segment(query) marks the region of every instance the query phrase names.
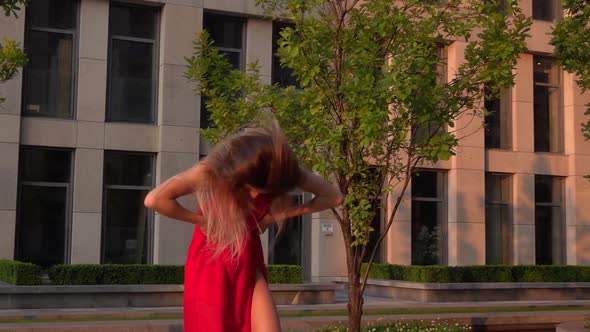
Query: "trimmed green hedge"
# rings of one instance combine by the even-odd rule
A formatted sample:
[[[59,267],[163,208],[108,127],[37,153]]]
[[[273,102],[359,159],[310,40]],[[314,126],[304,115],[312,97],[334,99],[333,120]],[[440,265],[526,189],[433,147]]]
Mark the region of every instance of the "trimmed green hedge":
[[[57,265],[50,268],[49,275],[52,283],[58,285],[98,285],[121,284],[182,284],[184,279],[183,274],[183,266],[179,265],[161,265],[117,264],[76,264],[74,265]]]
[[[119,284],[182,284],[184,280],[184,267],[181,265],[151,265],[95,264],[78,264],[76,265],[57,265],[52,267],[49,271],[49,276],[53,284],[60,285],[96,285]],[[267,267],[270,283],[302,283],[303,279],[303,272],[301,266],[279,265],[268,265]]]
[[[538,265],[519,265],[515,266],[501,265],[466,266],[409,266],[385,264],[373,264],[369,276],[370,278],[433,283],[453,283],[476,282],[590,282],[590,266],[560,266]],[[366,263],[362,268],[363,272],[366,271]]]
[[[0,281],[2,281],[14,285],[37,285],[42,283],[39,276],[41,270],[39,266],[29,263],[25,263],[17,261],[0,260]]]
[[[269,283],[273,284],[277,283],[286,284],[294,284],[303,282],[303,267],[296,265],[267,265],[267,270],[269,279]]]

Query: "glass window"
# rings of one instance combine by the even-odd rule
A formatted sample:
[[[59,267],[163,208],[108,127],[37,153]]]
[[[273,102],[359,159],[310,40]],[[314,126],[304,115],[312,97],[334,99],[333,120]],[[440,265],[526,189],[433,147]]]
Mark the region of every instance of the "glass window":
[[[119,4],[115,4],[110,7],[109,26],[109,72],[107,121],[118,122],[155,123],[155,105],[156,85],[158,9],[150,7],[129,6]]]
[[[268,264],[274,264],[303,265],[303,250],[302,246],[303,242],[303,225],[302,216],[298,216],[293,218],[289,219],[284,222],[284,228],[279,232],[276,224],[269,228],[269,239]],[[290,205],[295,206],[300,205],[302,200],[301,195],[292,195]]]
[[[512,236],[510,217],[511,197],[511,179],[510,175],[502,174],[486,173],[485,184],[486,195],[485,220],[486,244],[486,264],[511,264]]]
[[[491,4],[494,8],[497,13],[506,14],[507,14],[510,8],[509,5],[508,0],[485,0],[483,1],[487,4]]]
[[[111,6],[109,15],[110,27],[110,34],[114,36],[141,38],[155,40],[157,35],[158,18],[157,9],[148,7],[135,7],[120,5],[119,4]]]
[[[506,89],[501,92],[499,96],[493,97],[488,97],[486,92],[485,109],[489,114],[485,116],[485,147],[489,149],[511,149],[511,122],[510,105],[511,101],[510,96],[510,90]]]
[[[441,265],[446,263],[446,242],[445,238],[446,230],[446,209],[444,173],[440,171],[421,170],[412,176],[412,207],[411,211],[412,215],[411,229],[412,237],[412,265]]]
[[[533,0],[532,7],[533,5],[533,19],[547,21],[552,21],[559,17],[560,5],[559,0]]]
[[[368,262],[373,251],[377,245],[377,241],[381,235],[382,226],[381,213],[381,199],[372,199],[371,203],[374,213],[372,220],[370,225],[373,230],[369,236],[369,240],[366,247],[366,253],[364,258],[363,256],[363,262]],[[375,256],[373,262],[382,262],[382,248],[383,242],[381,242],[381,246],[376,250]]]
[[[203,29],[208,31],[214,47],[217,48],[236,69],[245,70],[244,27],[245,23],[244,19],[228,16],[209,13],[205,13],[203,20]],[[207,99],[202,96],[200,111],[200,128],[208,128],[210,124],[210,113],[206,107]]]
[[[151,155],[109,152],[108,157],[105,161],[105,176],[104,180],[106,185],[117,185],[142,186],[151,187],[154,182],[153,165],[153,161]]]
[[[561,152],[563,148],[562,117],[560,98],[561,98],[559,68],[553,59],[536,56],[534,58],[534,143],[536,152]]]
[[[412,139],[416,144],[420,145],[428,142],[439,133],[446,131],[446,126],[432,119],[431,114],[435,113],[431,109],[436,106],[427,103],[416,108],[415,115],[420,122],[415,125],[412,129]],[[425,77],[424,80],[428,80],[431,84],[440,86],[447,83],[447,61],[446,48],[438,46],[431,52],[432,60],[436,60],[436,64],[432,66],[431,70],[437,74],[435,77]],[[425,73],[421,73],[422,76]]]
[[[279,47],[278,42],[282,36],[280,34],[282,30],[289,27],[294,28],[293,24],[282,22],[277,22],[273,22],[272,49],[272,84],[276,84],[281,87],[295,86],[300,87],[295,76],[293,76],[293,71],[291,68],[283,67],[280,62],[280,59],[277,53]]]
[[[67,235],[70,210],[71,176],[72,160],[71,151],[41,148],[23,147],[20,152],[19,159],[19,190],[17,206],[17,222],[15,260],[30,262],[44,266],[67,263],[67,256],[68,239]]]
[[[23,99],[23,114],[28,115],[61,118],[71,118],[73,114],[73,98],[75,53],[77,38],[78,1],[74,0],[32,0],[27,7],[25,23],[26,28],[25,39],[25,50],[29,60],[24,70]]]
[[[154,159],[152,155],[146,154],[105,151],[104,196],[102,258],[102,263],[123,264],[145,264],[150,262],[151,258],[152,218],[153,214],[144,206],[144,199],[153,186]]]
[[[536,264],[554,264],[556,265],[565,263],[565,235],[563,211],[563,178],[543,175],[535,175],[535,236]]]

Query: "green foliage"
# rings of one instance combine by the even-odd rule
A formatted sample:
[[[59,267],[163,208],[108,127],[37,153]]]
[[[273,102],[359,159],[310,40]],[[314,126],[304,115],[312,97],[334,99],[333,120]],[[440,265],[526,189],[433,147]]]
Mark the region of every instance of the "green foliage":
[[[371,199],[388,195],[396,185],[396,195],[403,196],[411,176],[419,166],[451,158],[460,138],[473,133],[454,127],[459,118],[483,116],[484,86],[494,94],[514,83],[513,70],[519,55],[527,49],[525,41],[531,22],[520,10],[516,0],[510,0],[499,10],[500,1],[464,0],[434,1],[412,0],[401,1],[381,0],[256,0],[270,17],[292,22],[294,26],[281,31],[277,53],[282,67],[289,68],[298,82],[297,86],[282,87],[262,84],[258,63],[250,64],[245,71],[235,70],[215,48],[206,31],[198,33],[194,46],[194,56],[187,58],[186,77],[196,84],[195,92],[203,96],[210,114],[210,128],[203,130],[204,137],[213,144],[239,129],[255,123],[269,113],[278,120],[300,160],[338,185],[346,197],[341,210],[333,211],[342,231],[348,266],[348,276],[354,288],[349,294],[350,299],[357,299],[348,308],[360,306],[356,292],[363,292],[358,283],[361,262],[367,255],[366,246],[373,231],[370,225],[375,213]],[[439,50],[446,48],[462,60],[447,68],[447,60]],[[390,226],[396,210],[393,206],[385,219]],[[350,311],[356,321],[350,327],[360,324],[359,310]]]
[[[557,22],[552,32],[552,38],[551,43],[554,47],[554,51],[564,69],[577,75],[577,83],[583,92],[587,92],[590,88],[590,0],[563,0],[562,5],[565,12],[564,17]],[[590,141],[590,119],[580,125],[582,125],[582,131],[586,139]],[[590,116],[590,103],[584,114]]]
[[[5,13],[5,16],[13,16],[18,17],[18,13],[17,12],[21,10],[21,6],[23,6],[27,4],[28,0],[0,0],[0,8],[1,6]]]
[[[303,282],[303,270],[301,266],[295,265],[270,265],[266,266],[269,279],[269,283],[274,284],[295,284]]]
[[[60,265],[52,266],[49,271],[49,276],[52,283],[58,285],[97,285],[120,284],[182,284],[184,281],[184,267],[181,265],[156,265],[112,264],[75,264],[73,265]],[[285,265],[268,265],[267,268],[269,279],[269,283],[303,283],[303,271],[301,266]]]
[[[14,40],[6,40],[4,44],[0,43],[0,82],[3,82],[14,77],[17,73],[20,67],[26,64],[27,60],[26,56],[24,52]]]
[[[370,324],[362,328],[361,331],[366,332],[466,332],[471,331],[469,326],[451,322],[436,320],[438,321],[430,321],[426,322],[422,321],[409,321],[407,322],[403,321],[386,324]],[[348,328],[341,326],[331,327],[318,330],[318,332],[347,332]]]
[[[331,176],[346,196],[341,222],[346,234],[352,234],[349,245],[363,247],[368,241],[374,210],[367,199],[389,192],[393,186],[410,175],[422,163],[450,159],[461,135],[452,129],[456,120],[467,113],[482,115],[483,86],[487,85],[494,93],[513,84],[513,69],[519,54],[525,50],[525,40],[530,23],[513,1],[508,1],[509,16],[498,11],[496,2],[469,1],[429,2],[414,0],[398,2],[388,0],[354,1],[355,5],[343,11],[344,1],[294,0],[257,0],[270,16],[294,22],[294,27],[282,30],[277,52],[282,66],[290,68],[299,84],[285,88],[261,84],[258,63],[249,64],[247,71],[235,70],[215,48],[206,31],[199,33],[195,41],[194,56],[187,58],[186,77],[196,83],[195,92],[204,95],[212,126],[202,132],[211,143],[259,120],[264,113],[271,113],[279,120],[301,161],[325,176]],[[444,75],[436,69],[445,67],[446,59],[440,56],[439,48],[452,47],[463,42],[465,61],[453,69],[454,75]],[[426,127],[430,130],[417,130]]]
[[[476,282],[586,282],[590,281],[590,267],[586,266],[554,266],[532,265],[519,265],[515,266],[503,265],[457,266],[410,266],[386,264],[373,264],[369,273],[369,278],[407,281],[431,283],[453,283]],[[365,265],[361,268],[365,271],[367,266]]]
[[[0,84],[14,77],[18,72],[19,68],[25,65],[27,61],[24,51],[19,47],[20,45],[13,40],[5,40],[4,44],[0,43]],[[21,5],[26,5],[27,1],[25,0],[0,0],[0,5],[4,11],[6,16],[13,16],[18,17],[17,11],[21,10]],[[0,105],[5,99],[4,97],[0,97]]]
[[[0,281],[2,281],[14,285],[36,285],[41,284],[41,280],[39,279],[40,267],[30,263],[25,263],[17,261],[0,260]]]
[[[57,265],[50,268],[49,275],[50,279],[53,284],[60,285],[97,285],[120,284],[182,284],[184,279],[184,266],[168,265],[145,265],[101,264],[76,264],[74,265]]]

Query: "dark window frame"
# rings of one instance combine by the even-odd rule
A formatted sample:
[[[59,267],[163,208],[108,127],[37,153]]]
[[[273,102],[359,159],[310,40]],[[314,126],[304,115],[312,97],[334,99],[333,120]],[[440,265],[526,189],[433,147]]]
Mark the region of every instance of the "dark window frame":
[[[21,105],[21,115],[27,117],[50,118],[64,119],[68,120],[75,119],[77,115],[77,109],[76,105],[77,101],[79,56],[79,40],[81,0],[73,0],[76,7],[75,18],[75,29],[61,29],[37,26],[27,26],[27,12],[30,9],[25,9],[25,20],[24,47],[25,51],[28,49],[30,41],[30,33],[34,31],[56,34],[72,35],[72,78],[70,92],[68,117],[56,117],[51,115],[40,113],[27,112],[27,97],[31,94],[27,90],[27,84],[29,77],[27,68],[30,62],[25,65],[22,70]]]
[[[160,46],[161,28],[161,7],[153,5],[140,5],[132,3],[120,2],[110,2],[109,7],[109,18],[112,7],[122,7],[131,8],[152,9],[155,13],[155,24],[154,28],[155,34],[153,39],[115,35],[112,34],[110,21],[109,19],[108,34],[107,59],[106,103],[105,104],[105,122],[112,123],[126,123],[137,124],[158,125],[158,99],[159,75]],[[150,113],[151,121],[135,121],[111,120],[111,102],[110,97],[112,94],[112,60],[113,40],[137,42],[153,45],[152,64],[152,73],[153,77],[151,86],[152,90],[151,107]]]
[[[276,237],[278,229],[276,224],[273,224],[268,230],[268,253],[267,258],[268,264],[282,264],[275,261],[274,252],[273,250],[276,243],[277,238]],[[284,221],[287,223],[298,223],[300,226],[301,235],[301,239],[303,240],[305,231],[303,226],[304,224],[303,220],[305,215],[299,215]],[[300,205],[302,204],[304,198],[302,193],[293,193],[289,194],[297,200],[297,204]],[[302,245],[300,249],[301,261],[298,265],[303,265],[303,259],[305,249]]]
[[[414,196],[414,193],[411,194],[411,206],[415,202],[435,202],[441,204],[439,217],[442,219],[437,223],[440,227],[440,234],[441,238],[438,242],[442,248],[438,248],[440,255],[437,265],[448,265],[448,170],[436,169],[424,168],[426,169],[417,169],[415,173],[427,172],[436,173],[437,179],[437,186],[440,185],[441,187],[437,189],[437,197],[430,197]],[[410,254],[413,258],[413,251],[414,247],[413,243],[411,245]],[[414,225],[414,219],[412,215],[411,220],[411,230]],[[413,240],[413,231],[411,231],[411,243]]]
[[[533,124],[533,143],[534,152],[537,153],[563,154],[565,150],[565,145],[563,95],[563,77],[560,66],[557,63],[556,59],[550,56],[537,55],[533,55],[533,117],[535,118],[536,114],[535,105],[535,87],[543,87],[550,90],[552,89],[558,94],[556,97],[557,101],[556,110],[557,128],[559,130],[557,142],[552,142],[551,127],[548,128],[549,132],[545,133],[547,137],[549,146],[548,151],[542,150],[537,150],[536,143],[537,128],[534,122]],[[538,61],[543,61],[546,60],[550,60],[555,68],[557,75],[556,82],[537,82],[534,77],[536,70],[535,70]],[[547,105],[548,109],[548,124],[551,125],[551,113],[550,105]],[[552,143],[556,145],[555,151],[551,151]]]
[[[410,133],[411,141],[421,144],[425,141],[429,141],[439,132],[443,131],[448,133],[449,129],[447,124],[443,124],[442,126],[435,127],[435,125],[431,125],[431,120],[426,121],[418,124],[410,128]],[[435,54],[438,60],[436,64],[432,69],[432,70],[437,72],[437,77],[436,79],[437,85],[444,85],[448,84],[448,49],[447,45],[441,43],[437,43]]]
[[[112,150],[104,150],[103,164],[106,164],[106,160],[107,154],[112,153],[130,155],[134,155],[149,156],[151,159],[151,170],[153,175],[152,178],[152,183],[149,185],[114,185],[106,184],[106,167],[103,167],[103,178],[101,220],[101,231],[100,254],[100,263],[104,264],[106,256],[106,247],[105,245],[107,229],[107,194],[108,190],[126,190],[149,191],[155,187],[155,174],[157,163],[157,154],[146,152]],[[154,253],[155,223],[155,214],[153,210],[147,209],[147,222],[146,226],[147,232],[146,264],[153,264]]]
[[[488,112],[494,112],[494,114],[487,115],[484,119],[485,126],[484,131],[484,143],[485,149],[494,149],[511,151],[513,146],[512,141],[513,136],[512,115],[512,89],[506,89],[501,91],[500,91],[498,96],[488,100],[486,95],[484,102],[485,107]],[[499,116],[499,125],[498,132],[499,134],[498,143],[494,142],[489,129],[488,124],[492,124],[488,121],[495,116]],[[498,110],[488,110],[486,103],[494,102],[498,103]],[[503,116],[507,117],[503,122],[502,119]],[[505,106],[505,110],[503,111],[503,105]]]
[[[292,69],[283,67],[280,64],[280,59],[277,54],[279,46],[278,47],[278,42],[281,37],[280,33],[282,29],[290,27],[295,29],[295,24],[291,22],[281,21],[272,21],[272,50],[271,73],[271,84],[276,84],[281,87],[285,88],[289,86],[293,86],[297,89],[301,88],[297,79],[292,73]],[[276,78],[286,76],[289,76],[287,80],[289,84],[286,85],[280,80]],[[290,84],[294,82],[296,84]]]
[[[70,264],[71,260],[71,248],[72,244],[71,237],[72,233],[73,205],[74,172],[75,168],[75,152],[73,149],[26,145],[21,145],[19,152],[19,172],[17,190],[17,198],[15,234],[15,246],[13,256],[17,261],[20,247],[19,234],[21,230],[21,224],[20,219],[22,216],[21,206],[22,192],[24,187],[39,187],[66,188],[66,193],[64,229],[64,255],[63,260],[64,264]],[[68,152],[70,155],[69,169],[70,168],[69,182],[26,181],[20,181],[20,174],[21,170],[20,161],[20,155],[23,150],[48,150]]]
[[[311,242],[312,218],[312,214],[306,214],[295,217],[299,220],[293,222],[301,222],[301,264],[303,271],[303,277],[305,282],[311,282],[311,263],[312,247]],[[273,231],[274,225],[262,236],[267,236],[267,243],[266,247],[267,251],[266,264],[271,264],[275,261],[272,253],[271,255],[272,244],[272,238],[275,234]],[[296,196],[300,203],[308,202],[313,198],[310,193],[298,191],[290,192],[290,195]]]
[[[561,1],[557,0],[540,0],[545,5],[551,5],[549,17],[544,17],[535,15],[535,0],[531,1],[531,16],[533,20],[548,22],[553,22],[563,16],[562,9]]]
[[[246,46],[247,24],[247,18],[209,11],[205,11],[203,14],[203,22],[202,29],[207,30],[205,24],[207,16],[212,16],[227,20],[238,22],[242,24],[241,33],[241,41],[242,49],[235,48],[223,47],[213,45],[214,48],[221,52],[239,54],[239,70],[244,71],[246,70]],[[209,114],[206,109],[206,98],[201,95],[200,98],[200,108],[199,113],[200,121],[199,128],[204,129],[209,128],[210,120],[206,118]]]
[[[488,176],[500,177],[504,177],[507,182],[507,187],[506,198],[499,200],[494,200],[489,198],[487,186],[485,189],[485,210],[490,206],[501,206],[506,208],[507,212],[507,220],[506,221],[508,230],[506,247],[502,246],[502,249],[506,249],[507,252],[502,251],[502,264],[506,264],[508,265],[513,264],[514,260],[513,249],[514,251],[514,233],[513,228],[514,224],[512,215],[514,206],[513,203],[514,192],[513,194],[513,174],[492,172],[486,172],[486,184]],[[487,234],[486,237],[486,264],[489,264],[487,254]],[[488,221],[486,216],[485,220],[486,226]]]
[[[535,174],[535,196],[534,203],[535,211],[534,209],[535,235],[535,249],[537,247],[536,229],[537,207],[559,208],[560,228],[561,232],[559,242],[560,257],[552,257],[553,260],[552,265],[564,265],[567,261],[567,226],[565,206],[566,193],[565,188],[565,177],[541,174]],[[538,202],[536,197],[537,185],[537,180],[540,178],[552,179],[551,180],[553,186],[554,180],[559,180],[559,188],[558,188],[560,200],[559,202]],[[537,265],[538,254],[535,250],[535,263]],[[551,190],[553,194],[554,187],[552,187]],[[553,246],[554,242],[549,244]]]

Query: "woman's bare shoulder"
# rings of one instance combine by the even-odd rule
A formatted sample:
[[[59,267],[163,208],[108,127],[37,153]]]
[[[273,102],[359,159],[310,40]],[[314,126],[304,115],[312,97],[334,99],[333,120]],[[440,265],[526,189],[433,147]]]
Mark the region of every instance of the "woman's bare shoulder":
[[[197,163],[197,164],[177,175],[175,177],[196,187],[197,186],[210,179],[212,175],[212,171],[209,166],[203,163]]]

